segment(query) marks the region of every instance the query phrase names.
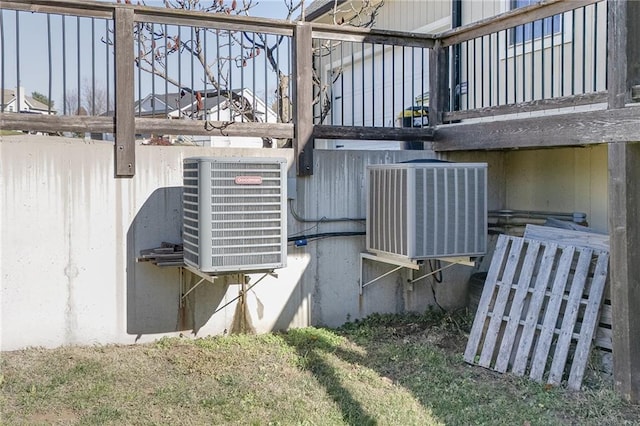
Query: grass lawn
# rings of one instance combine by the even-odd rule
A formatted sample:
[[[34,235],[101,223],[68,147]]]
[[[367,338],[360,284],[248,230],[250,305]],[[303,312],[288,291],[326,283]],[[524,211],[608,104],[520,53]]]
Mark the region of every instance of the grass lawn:
[[[266,335],[236,335],[198,339],[178,338],[162,339],[153,344],[124,346],[68,347],[51,350],[33,349],[2,353],[0,381],[1,424],[143,424],[374,425],[471,425],[640,424],[640,407],[627,404],[618,398],[607,381],[588,373],[583,392],[572,392],[562,388],[552,388],[508,375],[502,375],[463,363],[462,357],[470,321],[467,316],[427,313],[423,315],[376,315],[338,329],[307,328]]]

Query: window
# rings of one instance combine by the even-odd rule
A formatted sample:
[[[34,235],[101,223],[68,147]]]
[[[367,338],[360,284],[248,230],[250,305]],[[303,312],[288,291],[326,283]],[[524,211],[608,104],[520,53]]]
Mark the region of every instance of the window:
[[[555,16],[536,21],[532,24],[528,23],[524,25],[524,32],[522,25],[512,29],[511,32],[511,44],[516,44],[529,41],[559,33],[561,32],[562,28],[561,15],[555,15]],[[539,0],[511,0],[511,10],[539,3]]]

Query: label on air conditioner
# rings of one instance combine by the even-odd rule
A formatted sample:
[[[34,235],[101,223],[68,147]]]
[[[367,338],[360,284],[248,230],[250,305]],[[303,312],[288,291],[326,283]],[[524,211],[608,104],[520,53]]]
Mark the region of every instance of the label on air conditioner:
[[[240,185],[258,185],[262,184],[263,181],[261,176],[236,176],[235,179],[235,184]]]

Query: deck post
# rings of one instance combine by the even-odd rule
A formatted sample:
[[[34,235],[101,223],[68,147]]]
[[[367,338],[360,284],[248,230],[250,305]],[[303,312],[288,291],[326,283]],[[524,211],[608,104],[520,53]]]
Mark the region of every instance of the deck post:
[[[293,96],[294,102],[293,106],[294,134],[293,144],[297,166],[297,176],[308,176],[313,174],[313,82],[311,78],[313,74],[312,63],[313,59],[312,36],[312,26],[307,23],[299,22],[294,29],[293,34],[293,73],[294,77]]]
[[[439,41],[436,41],[436,45],[429,52],[429,125],[432,126],[442,124],[443,118],[443,112],[448,109],[449,90],[448,59],[448,48],[442,48]]]
[[[114,33],[115,63],[115,157],[115,177],[133,177],[135,173],[135,128],[134,105],[134,24],[134,9],[129,7],[116,7],[114,15],[115,29]]]
[[[637,258],[640,248],[640,167],[640,143],[636,142],[609,143],[608,152],[609,228],[610,240],[610,279],[612,306],[612,314],[614,380],[617,391],[626,399],[633,402],[640,402],[640,308],[640,263]],[[640,2],[609,0],[608,4],[608,75],[609,109],[623,108],[630,99],[630,89],[640,79],[640,58],[637,53],[639,47]]]

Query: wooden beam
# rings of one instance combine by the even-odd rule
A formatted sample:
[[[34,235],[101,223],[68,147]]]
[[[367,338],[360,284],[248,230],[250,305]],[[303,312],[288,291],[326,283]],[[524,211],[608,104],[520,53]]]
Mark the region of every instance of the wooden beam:
[[[89,132],[110,133],[114,133],[114,117],[80,116],[64,116],[33,114],[13,113],[0,113],[0,128],[7,130],[33,131],[46,133],[67,132],[76,132],[85,133]]]
[[[449,109],[449,64],[448,49],[443,49],[438,41],[432,50],[429,51],[429,85],[430,89],[429,104],[429,124],[432,126],[442,123],[443,116],[443,112]]]
[[[443,47],[454,45],[469,40],[491,34],[520,25],[549,17],[583,7],[603,0],[547,0],[526,7],[520,8],[495,16],[444,32],[436,35],[436,38],[440,40]]]
[[[608,66],[607,73],[607,86],[609,94],[609,108],[615,109],[624,107],[627,97],[627,54],[626,50],[627,42],[627,19],[626,15],[627,7],[626,2],[616,0],[612,0],[607,3],[608,8],[607,12],[607,28],[608,32],[607,37],[608,42],[607,51]]]
[[[135,173],[135,137],[134,104],[134,40],[133,36],[134,14],[133,8],[117,8],[114,15],[115,80],[115,177],[133,177]]]
[[[151,133],[159,135],[165,134],[178,135],[225,136],[234,137],[238,136],[247,137],[267,137],[279,139],[292,139],[294,134],[292,123],[265,123],[243,122],[208,121],[196,120],[173,120],[158,118],[143,118],[135,117],[135,130],[136,134],[144,134]]]
[[[433,137],[434,132],[432,128],[393,128],[341,126],[327,125],[314,125],[313,137],[317,139],[333,139],[356,140],[404,141],[431,141]]]
[[[190,10],[176,9],[170,9],[162,7],[137,6],[135,10],[135,15],[134,20],[137,22],[146,22],[173,25],[181,25],[193,27],[209,28],[236,31],[244,31],[256,33],[276,34],[288,36],[292,35],[295,24],[289,21],[278,19],[251,17],[236,15],[228,15],[220,13],[214,13]]]
[[[640,135],[640,107],[629,107],[618,109],[581,112],[543,116],[519,119],[513,119],[467,124],[454,124],[437,126],[432,149],[439,151],[504,149],[583,145],[603,143],[622,142],[632,140]]]
[[[95,1],[65,0],[31,0],[27,1],[2,1],[2,9],[27,11],[37,13],[48,13],[72,16],[88,17],[112,19],[115,7],[123,7],[118,5]]]
[[[617,390],[624,398],[635,403],[640,402],[640,312],[640,263],[637,258],[640,251],[640,167],[640,142],[620,144],[610,144],[608,149],[609,231],[611,243],[610,269],[612,312],[614,383]],[[608,71],[609,109],[619,108],[630,100],[630,88],[640,82],[640,32],[638,18],[640,14],[640,2],[615,0],[609,0],[608,5]],[[638,141],[640,133],[628,136],[627,141]]]
[[[344,41],[375,43],[391,45],[399,45],[408,47],[429,48],[435,46],[435,40],[434,36],[427,34],[386,30],[363,28],[345,26],[326,24],[312,23],[313,38]]]
[[[640,334],[640,263],[637,258],[640,251],[640,167],[640,143],[609,144],[608,158],[609,170],[609,228],[611,242],[610,279],[613,319],[612,329],[613,333],[614,380],[616,389],[626,399],[637,403],[640,399]]]
[[[608,100],[608,92],[597,92],[556,98],[535,100],[509,105],[503,105],[460,111],[444,112],[442,121],[447,122],[475,118],[479,118],[545,110],[571,107],[601,103],[606,103]]]
[[[313,93],[312,81],[310,77],[313,73],[312,66],[313,55],[312,44],[312,28],[310,24],[304,23],[298,23],[294,29],[293,46],[293,74],[295,81],[293,89],[293,113],[295,137],[293,142],[298,176],[307,176],[313,174]]]

